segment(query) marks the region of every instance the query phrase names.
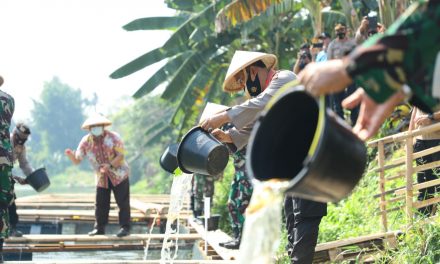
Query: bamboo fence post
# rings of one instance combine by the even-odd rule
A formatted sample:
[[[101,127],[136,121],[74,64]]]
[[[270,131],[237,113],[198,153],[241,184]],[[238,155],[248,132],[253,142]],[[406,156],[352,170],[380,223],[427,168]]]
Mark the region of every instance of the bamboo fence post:
[[[386,207],[385,186],[385,173],[384,169],[385,163],[384,159],[385,155],[384,150],[384,142],[379,140],[378,145],[378,156],[379,174],[379,178],[380,200],[380,206],[379,206],[381,213],[382,227],[385,232],[388,230],[387,225],[387,216]]]
[[[406,140],[405,146],[406,150],[406,210],[407,226],[410,226],[413,222],[413,176],[412,178],[413,170],[413,161],[412,157],[413,153],[413,137],[408,137]]]

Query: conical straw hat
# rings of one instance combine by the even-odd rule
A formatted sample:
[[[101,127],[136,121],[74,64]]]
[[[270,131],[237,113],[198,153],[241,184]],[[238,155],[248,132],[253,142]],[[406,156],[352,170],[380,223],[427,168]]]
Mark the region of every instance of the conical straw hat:
[[[235,52],[227,72],[223,86],[223,90],[227,92],[236,92],[241,90],[245,87],[246,73],[243,71],[246,67],[260,60],[265,64],[268,69],[272,68],[276,65],[277,61],[277,57],[272,54],[258,52],[242,51],[239,50]],[[240,73],[243,76],[239,76]],[[237,78],[235,78],[237,74]],[[241,81],[238,80],[241,79]]]
[[[229,108],[230,107],[214,103],[208,102],[202,113],[200,118],[200,122],[211,116]]]
[[[82,125],[82,129],[88,130],[90,126],[96,126],[98,125],[107,126],[112,124],[112,122],[101,114],[95,113],[96,114],[92,114],[89,118],[88,117]]]

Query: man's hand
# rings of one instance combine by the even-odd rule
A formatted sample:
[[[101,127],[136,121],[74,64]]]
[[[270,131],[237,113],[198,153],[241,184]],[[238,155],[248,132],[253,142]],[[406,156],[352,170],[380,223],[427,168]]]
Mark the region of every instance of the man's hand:
[[[368,17],[366,16],[364,16],[359,27],[359,31],[364,34],[366,34],[368,29],[369,24]]]
[[[228,132],[225,132],[220,129],[214,129],[216,130],[212,131],[212,135],[216,138],[221,142],[226,143],[233,143],[231,138]]]
[[[68,148],[69,149],[65,149],[65,155],[69,157],[74,157],[74,151]]]
[[[377,29],[378,33],[382,33],[381,34],[385,32],[386,31],[386,27],[382,24],[381,23],[377,23]]]
[[[230,121],[226,111],[224,111],[217,114],[211,116],[201,121],[200,125],[202,129],[206,130],[206,131],[210,132],[224,124]]]
[[[109,164],[101,164],[100,167],[100,173],[105,173],[109,171],[110,171],[111,165]]]
[[[391,115],[394,109],[398,104],[404,100],[405,96],[402,91],[397,92],[391,96],[388,100],[381,104],[378,104],[371,99],[365,92],[361,87],[348,97],[342,102],[342,106],[345,108],[351,109],[355,107],[360,104],[360,109],[358,118],[356,124],[353,129],[353,133],[354,133],[361,139],[365,141],[375,135],[386,118]]]
[[[418,117],[416,117],[414,121],[417,126],[425,126],[429,125],[433,123],[431,119],[429,119],[428,115],[422,115]]]
[[[27,183],[26,179],[16,176],[13,176],[13,179],[20,184],[23,185],[27,184]]]
[[[307,91],[316,96],[324,94],[336,93],[345,89],[348,85],[352,83],[351,79],[345,70],[346,66],[344,61],[339,59],[335,59],[324,62],[316,63],[310,63],[302,70],[298,76],[299,81],[304,85]]]

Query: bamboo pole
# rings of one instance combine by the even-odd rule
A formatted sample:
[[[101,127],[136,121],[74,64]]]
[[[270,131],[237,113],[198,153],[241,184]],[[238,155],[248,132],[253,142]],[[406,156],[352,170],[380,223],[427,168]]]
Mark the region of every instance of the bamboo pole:
[[[387,143],[399,141],[403,141],[404,139],[416,137],[416,136],[440,130],[440,123],[438,123],[418,129],[415,130],[402,132],[394,135],[389,136],[375,140],[369,142],[366,144],[370,147],[374,147],[380,142]]]
[[[385,173],[383,169],[379,171],[379,183],[380,197],[380,201],[379,208],[380,206],[382,224],[382,228],[385,232],[388,230],[387,223],[386,203],[385,188]],[[384,158],[385,158],[384,148],[384,144],[383,142],[379,142],[378,147],[378,160],[379,166],[380,168],[384,168],[385,164]]]
[[[407,137],[409,138],[406,138],[405,146],[406,150],[406,215],[408,228],[413,222],[413,176],[412,178],[413,170],[413,161],[412,157],[413,151],[413,138],[411,137]]]

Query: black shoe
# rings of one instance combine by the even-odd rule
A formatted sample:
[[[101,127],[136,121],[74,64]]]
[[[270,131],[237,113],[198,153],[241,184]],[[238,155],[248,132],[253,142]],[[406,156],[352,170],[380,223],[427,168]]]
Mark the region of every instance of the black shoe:
[[[220,241],[219,246],[224,247],[225,247],[225,245],[230,243],[234,241],[236,239],[231,239],[233,240],[230,240],[226,242],[221,242]]]
[[[239,249],[240,245],[240,241],[239,239],[235,239],[227,243],[225,243],[223,247],[229,249]]]
[[[96,228],[87,234],[90,236],[99,235],[104,235],[105,233],[106,232],[102,229]]]
[[[15,228],[11,228],[9,232],[9,236],[14,237],[21,237],[23,236],[22,232],[18,230]]]
[[[131,235],[130,234],[128,228],[121,228],[117,234],[115,235],[118,237],[122,237]]]

